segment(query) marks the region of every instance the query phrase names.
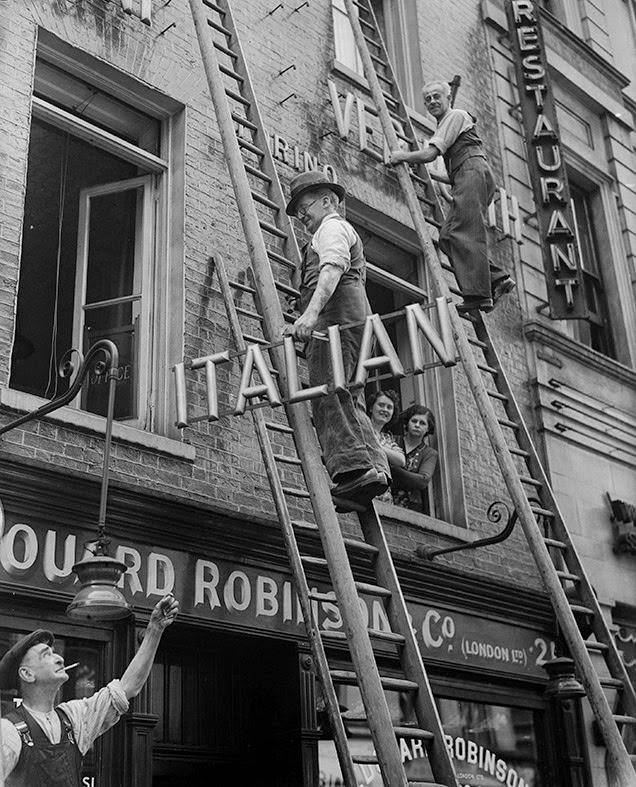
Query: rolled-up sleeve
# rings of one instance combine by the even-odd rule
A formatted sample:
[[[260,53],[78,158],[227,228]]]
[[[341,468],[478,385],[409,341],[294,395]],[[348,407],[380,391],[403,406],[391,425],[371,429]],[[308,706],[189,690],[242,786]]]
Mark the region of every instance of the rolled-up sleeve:
[[[471,116],[467,112],[457,109],[452,109],[445,115],[432,138],[429,139],[428,144],[436,147],[440,152],[442,156],[457,139],[461,133],[474,126],[474,122]]]
[[[129,708],[129,702],[119,680],[114,680],[91,697],[61,703],[59,707],[66,713],[73,727],[78,747],[83,756],[94,743],[95,739],[112,727]]]
[[[345,273],[349,270],[351,263],[351,249],[357,239],[352,227],[335,216],[325,218],[313,237],[311,243],[312,247],[319,257],[319,271],[326,265],[333,265]]]
[[[1,733],[0,738],[2,742],[0,749],[1,762],[0,763],[0,776],[6,779],[14,769],[19,759],[21,748],[21,739],[14,724],[6,719],[0,719]]]

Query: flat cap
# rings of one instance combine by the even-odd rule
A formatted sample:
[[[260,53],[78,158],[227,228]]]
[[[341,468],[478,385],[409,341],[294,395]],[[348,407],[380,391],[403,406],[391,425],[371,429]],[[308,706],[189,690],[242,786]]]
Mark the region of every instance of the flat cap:
[[[26,652],[35,645],[42,643],[52,645],[54,641],[54,635],[48,630],[39,629],[23,637],[9,649],[0,661],[0,689],[5,690],[15,690],[19,688],[18,674],[18,670]]]

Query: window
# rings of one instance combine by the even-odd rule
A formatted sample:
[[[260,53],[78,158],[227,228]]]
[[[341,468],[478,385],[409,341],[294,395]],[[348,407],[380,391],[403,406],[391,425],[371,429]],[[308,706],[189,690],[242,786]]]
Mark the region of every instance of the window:
[[[166,236],[169,140],[173,126],[168,109],[150,107],[146,96],[140,100],[143,110],[134,105],[134,95],[127,84],[125,102],[116,95],[116,84],[73,63],[87,56],[63,57],[44,48],[37,58],[29,149],[15,334],[11,363],[10,388],[50,400],[66,390],[70,381],[59,378],[58,366],[71,347],[84,354],[102,337],[112,340],[120,351],[115,417],[134,426],[165,429],[167,420],[151,424],[150,390],[158,392],[167,384],[157,377],[158,365],[152,355],[169,301],[164,287],[160,291],[161,272],[167,272]],[[107,388],[105,375],[91,371],[74,406],[102,416],[106,410]]]
[[[453,760],[459,783],[463,785],[526,785],[530,787],[547,787],[551,782],[545,780],[548,755],[546,742],[542,734],[543,714],[531,707],[518,707],[502,702],[493,703],[479,701],[436,697],[447,746]],[[354,718],[365,716],[358,687],[339,687],[339,703],[348,709],[343,715],[352,753],[357,756],[373,754],[373,745],[367,728]],[[434,781],[422,741],[401,739],[400,746],[407,777],[414,782]],[[332,740],[322,740],[319,744],[320,768],[325,777],[325,784],[339,784],[340,773]],[[415,721],[409,695],[386,692],[393,720],[396,724],[407,726]],[[371,787],[381,787],[379,767],[375,766],[358,766],[360,782]]]
[[[588,321],[578,321],[575,328],[576,338],[593,349],[610,357],[614,357],[614,348],[609,319],[608,304],[602,274],[600,252],[595,225],[594,206],[599,196],[593,191],[587,191],[574,183],[570,183],[570,191],[576,237],[580,253],[584,293],[590,316]]]
[[[377,20],[380,32],[387,48],[395,74],[406,103],[421,112],[425,110],[421,93],[421,87],[423,82],[419,44],[416,4],[402,0],[372,0],[371,4]],[[332,0],[336,60],[360,76],[364,75],[362,65],[348,17],[344,0]]]
[[[400,381],[389,377],[387,368],[383,368],[376,374],[369,375],[366,393],[378,388],[392,388],[398,393],[401,410],[415,403],[422,404],[431,409],[436,419],[435,435],[425,441],[438,452],[436,468],[422,500],[424,512],[435,518],[460,527],[466,527],[462,474],[459,467],[459,441],[455,403],[454,377],[450,369],[434,368],[416,376],[408,375]],[[347,211],[347,217],[362,239],[368,264],[367,281],[367,293],[373,312],[384,315],[401,310],[406,304],[428,301],[427,287],[417,239],[412,230],[369,212],[351,199]],[[408,365],[410,356],[407,330],[403,319],[384,322],[387,332],[401,359]],[[425,363],[438,361],[429,345],[424,342]],[[400,424],[394,424],[391,429],[400,436]],[[396,507],[395,511],[405,511]]]

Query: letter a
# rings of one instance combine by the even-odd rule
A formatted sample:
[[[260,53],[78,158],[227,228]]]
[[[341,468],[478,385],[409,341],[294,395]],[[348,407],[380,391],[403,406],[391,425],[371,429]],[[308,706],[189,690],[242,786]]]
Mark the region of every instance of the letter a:
[[[247,404],[247,400],[256,397],[267,396],[271,406],[281,406],[281,401],[273,379],[264,359],[260,346],[252,343],[248,347],[239,390],[233,415],[243,415]],[[263,382],[259,385],[249,386],[254,365]]]
[[[396,351],[378,314],[373,314],[366,318],[357,368],[353,385],[357,387],[364,385],[369,370],[389,364],[392,376],[398,378],[405,376],[404,368],[397,355]],[[385,354],[371,357],[374,337]]]

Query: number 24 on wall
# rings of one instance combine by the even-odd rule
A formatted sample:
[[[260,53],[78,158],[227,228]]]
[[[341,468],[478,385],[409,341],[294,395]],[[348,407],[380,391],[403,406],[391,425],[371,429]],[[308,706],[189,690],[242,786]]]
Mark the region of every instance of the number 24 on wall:
[[[536,666],[542,666],[546,661],[556,659],[555,642],[551,640],[549,641],[539,637],[534,639],[534,645],[537,650],[537,654],[535,660]]]

